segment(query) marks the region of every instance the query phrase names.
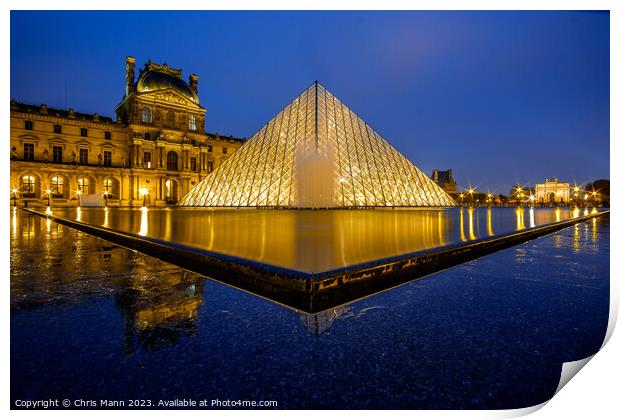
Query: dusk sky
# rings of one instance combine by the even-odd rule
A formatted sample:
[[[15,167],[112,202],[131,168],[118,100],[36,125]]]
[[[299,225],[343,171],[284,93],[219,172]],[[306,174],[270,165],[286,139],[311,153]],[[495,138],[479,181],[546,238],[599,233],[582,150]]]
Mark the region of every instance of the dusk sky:
[[[609,176],[609,30],[609,12],[131,12],[27,12],[11,12],[11,97],[19,101],[112,116],[124,93],[124,56],[133,55],[139,68],[149,59],[183,69],[184,80],[193,72],[199,75],[199,98],[207,110],[206,131],[249,137],[316,79],[427,174],[435,168],[452,169],[460,189],[470,184],[485,192],[507,193],[511,185],[541,183],[547,176],[577,184]]]

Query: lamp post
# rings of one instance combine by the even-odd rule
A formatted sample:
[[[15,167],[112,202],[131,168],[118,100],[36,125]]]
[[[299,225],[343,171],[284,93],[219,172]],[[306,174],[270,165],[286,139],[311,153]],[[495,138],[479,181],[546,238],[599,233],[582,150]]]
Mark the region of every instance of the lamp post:
[[[577,207],[579,207],[579,197],[580,187],[576,185],[573,188],[574,193],[575,205]]]
[[[17,203],[17,194],[18,190],[17,188],[13,188],[12,190],[13,196],[13,206],[16,207]]]
[[[107,209],[108,199],[108,191],[104,191],[104,196],[105,206]]]
[[[470,196],[470,197],[473,205],[474,197],[474,193],[475,189],[470,187],[468,191],[468,193]]]
[[[78,201],[78,207],[80,207],[81,203],[81,202],[80,198],[82,193],[81,190],[78,190],[76,193]]]
[[[48,208],[50,205],[50,197],[51,191],[52,190],[48,189],[46,190],[47,206]]]
[[[142,187],[139,192],[143,197],[143,207],[146,207],[146,197],[148,194],[148,189],[146,187]]]

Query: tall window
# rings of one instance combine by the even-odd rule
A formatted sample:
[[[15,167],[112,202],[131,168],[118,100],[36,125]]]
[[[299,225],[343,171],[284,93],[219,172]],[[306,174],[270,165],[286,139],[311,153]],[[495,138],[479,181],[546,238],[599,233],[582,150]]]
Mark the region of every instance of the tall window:
[[[207,152],[212,153],[213,151],[213,147],[212,145],[208,145],[207,148]]]
[[[25,130],[33,130],[33,122],[28,120],[26,120],[24,126]]]
[[[151,123],[152,121],[152,115],[151,108],[147,106],[146,106],[142,108],[141,121],[144,123]]]
[[[86,128],[81,128],[80,131],[80,135],[83,137],[87,137],[88,135],[88,129]]]
[[[24,160],[30,161],[34,161],[34,144],[29,143],[25,143],[23,146],[23,150]]]
[[[212,161],[207,161],[207,172],[209,173],[213,172],[214,168],[214,162]]]
[[[177,153],[173,151],[169,151],[167,154],[167,170],[176,171],[178,170],[178,157]]]
[[[22,192],[24,197],[34,197],[36,192],[35,187],[35,180],[34,176],[28,175],[22,177],[22,188],[21,186]]]
[[[62,178],[58,176],[55,176],[51,178],[51,191],[52,197],[63,197],[64,195],[64,187],[63,178]]]
[[[63,133],[62,132],[62,128],[61,125],[57,124],[55,124],[54,127],[54,133],[59,134]]]
[[[149,168],[151,168],[151,152],[149,152],[145,151],[143,155],[143,163],[144,167]]]
[[[104,179],[104,191],[110,196],[112,196],[116,195],[115,187],[115,183],[113,179],[111,178],[108,178]]]
[[[88,164],[88,149],[79,149],[79,160],[80,164]]]
[[[190,169],[195,172],[197,169],[197,161],[196,157],[191,157],[190,160]]]
[[[195,131],[197,129],[196,124],[196,118],[194,115],[190,115],[189,118],[189,130]]]
[[[83,178],[78,178],[78,190],[83,194],[89,194],[90,192],[90,182],[88,178],[81,177]]]
[[[106,166],[111,166],[112,164],[112,152],[110,151],[104,151],[103,156],[103,165]]]
[[[57,163],[61,163],[62,161],[62,147],[60,146],[53,146],[52,150],[53,154],[53,162]]]
[[[109,131],[105,131],[104,136],[104,137],[106,140],[110,140],[111,138],[111,132]]]
[[[222,148],[222,153],[225,154],[227,154],[227,148],[225,147]]]

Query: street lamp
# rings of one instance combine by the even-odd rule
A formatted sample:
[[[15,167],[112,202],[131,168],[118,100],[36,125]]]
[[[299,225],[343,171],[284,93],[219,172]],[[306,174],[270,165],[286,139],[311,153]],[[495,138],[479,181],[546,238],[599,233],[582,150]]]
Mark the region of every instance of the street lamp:
[[[143,207],[146,207],[146,197],[148,194],[148,189],[145,187],[141,187],[143,188],[140,188],[139,192],[143,197]]]
[[[104,193],[105,206],[107,209],[108,199],[108,191],[104,191],[103,195]]]
[[[467,191],[467,192],[470,196],[472,202],[473,204],[474,196],[475,188],[470,187]]]
[[[459,196],[461,207],[463,203],[464,194],[462,193],[460,193]]]
[[[16,207],[17,199],[17,194],[18,190],[17,188],[13,188],[12,190],[13,196],[13,206]]]
[[[77,195],[78,203],[78,207],[80,207],[81,203],[80,197],[81,197],[82,192],[81,190],[77,190],[76,195]]]
[[[51,190],[49,189],[46,190],[47,202],[47,207],[51,206],[50,205],[50,198]]]

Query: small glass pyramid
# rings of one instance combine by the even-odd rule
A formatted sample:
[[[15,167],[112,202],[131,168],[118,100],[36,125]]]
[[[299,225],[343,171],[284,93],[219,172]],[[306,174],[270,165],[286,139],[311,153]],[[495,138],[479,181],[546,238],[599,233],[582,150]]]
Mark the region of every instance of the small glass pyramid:
[[[179,206],[225,207],[322,208],[407,207],[418,206],[452,206],[456,204],[449,195],[319,83],[315,82],[263,127],[227,160],[189,192],[180,202]]]

